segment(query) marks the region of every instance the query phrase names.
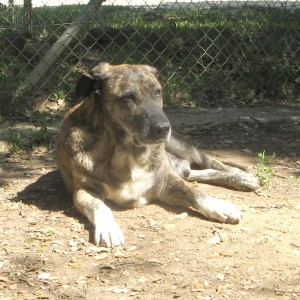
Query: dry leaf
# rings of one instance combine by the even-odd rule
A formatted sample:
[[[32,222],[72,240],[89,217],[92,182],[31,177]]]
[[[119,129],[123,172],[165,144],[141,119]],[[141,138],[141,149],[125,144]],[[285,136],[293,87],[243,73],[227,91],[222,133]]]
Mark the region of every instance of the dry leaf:
[[[175,216],[174,215],[174,219],[184,219],[188,217],[188,214],[185,212],[182,213]]]
[[[78,247],[76,246],[72,246],[70,249],[71,252],[77,252],[78,251]]]
[[[68,240],[68,245],[72,247],[77,246],[78,243],[76,241],[70,240],[69,242]]]
[[[217,293],[221,294],[227,291],[231,286],[230,284],[227,284],[223,285],[218,285],[217,289]]]
[[[174,224],[166,224],[162,226],[164,227],[163,228],[168,231],[174,230],[175,226]]]
[[[207,242],[207,243],[212,245],[221,243],[221,240],[219,235],[214,235],[214,236],[210,238]]]
[[[126,288],[120,289],[122,288],[116,288],[118,289],[113,289],[112,292],[117,294],[124,293],[128,293],[128,289]]]
[[[104,252],[105,253],[101,253],[95,256],[95,260],[101,260],[106,258],[110,255],[109,254]]]
[[[38,275],[38,279],[43,280],[49,279],[50,275],[50,273],[41,273],[39,274]]]
[[[217,275],[216,278],[221,281],[223,281],[225,277],[225,275],[221,273]]]
[[[7,287],[11,290],[13,290],[17,289],[17,284],[15,283],[10,285]]]
[[[152,219],[150,219],[149,222],[149,224],[151,227],[157,225],[158,223],[158,222]]]

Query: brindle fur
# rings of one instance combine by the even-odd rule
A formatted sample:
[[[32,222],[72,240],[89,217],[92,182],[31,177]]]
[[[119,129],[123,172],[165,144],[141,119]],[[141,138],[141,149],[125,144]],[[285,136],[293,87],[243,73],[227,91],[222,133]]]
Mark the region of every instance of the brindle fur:
[[[147,65],[112,65],[101,63],[79,79],[76,89],[77,96],[84,100],[69,111],[63,121],[57,144],[57,152],[58,166],[68,190],[72,193],[75,207],[95,226],[94,244],[115,247],[124,243],[124,237],[105,201],[110,200],[124,207],[135,207],[157,200],[169,204],[193,209],[210,219],[233,224],[241,222],[241,213],[234,204],[204,195],[198,186],[188,181],[195,181],[222,185],[241,190],[255,190],[258,186],[257,178],[239,169],[228,166],[205,155],[190,142],[171,132],[170,124],[162,108],[162,89],[157,77],[157,70]],[[194,165],[197,169],[190,169]]]

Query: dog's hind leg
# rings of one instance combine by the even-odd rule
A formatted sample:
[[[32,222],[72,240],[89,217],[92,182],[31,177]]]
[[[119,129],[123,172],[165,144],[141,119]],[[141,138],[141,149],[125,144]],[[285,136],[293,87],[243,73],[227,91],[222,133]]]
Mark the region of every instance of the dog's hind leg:
[[[169,142],[166,146],[166,150],[171,153],[170,158],[177,157],[177,160],[181,160],[188,161],[191,167],[196,167],[196,170],[191,168],[189,175],[184,177],[174,168],[178,175],[189,181],[195,181],[225,186],[240,190],[247,191],[256,190],[259,186],[258,179],[253,175],[238,168],[229,166],[205,154],[189,140],[175,133],[172,136]]]
[[[242,217],[240,212],[238,208],[232,203],[222,200],[211,197],[206,195],[202,193],[197,185],[186,181],[179,177],[174,174],[170,174],[166,179],[166,185],[159,198],[159,200],[170,205],[180,206],[193,209],[199,212],[204,216],[210,219],[216,220],[225,223],[229,223],[234,224],[239,223]]]
[[[172,133],[170,140],[166,145],[166,150],[170,153],[180,158],[188,161],[192,165],[197,165],[197,168],[202,169],[212,169],[222,171],[230,171],[234,169],[240,170],[239,169],[231,167],[203,153],[193,142],[186,138],[176,133]]]
[[[259,186],[257,178],[252,175],[251,173],[247,173],[242,171],[238,169],[231,172],[222,171],[211,169],[204,170],[191,170],[189,176],[185,179],[189,181],[195,181],[203,183],[211,184],[215,185],[226,186],[238,190],[245,191],[249,191],[256,190]]]
[[[84,215],[85,215],[94,226],[94,242],[97,246],[101,245],[109,247],[115,247],[124,244],[124,237],[122,232],[119,226],[116,222],[110,208],[105,205],[104,202],[99,199],[95,196],[83,189],[80,189],[74,193],[73,198],[74,204],[77,209]]]

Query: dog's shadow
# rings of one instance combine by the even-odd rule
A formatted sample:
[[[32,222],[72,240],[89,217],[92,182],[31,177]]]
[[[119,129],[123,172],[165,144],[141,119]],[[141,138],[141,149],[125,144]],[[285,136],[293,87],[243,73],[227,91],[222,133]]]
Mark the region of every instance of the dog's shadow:
[[[41,210],[48,211],[58,211],[62,212],[67,216],[72,218],[76,218],[81,224],[84,224],[84,228],[89,231],[89,241],[93,242],[92,241],[93,232],[93,228],[86,218],[79,213],[74,207],[71,195],[67,192],[60,174],[58,170],[54,170],[40,177],[34,182],[25,187],[26,188],[19,192],[17,194],[11,201],[23,203],[29,205],[33,205]]]
[[[49,211],[62,211],[66,216],[78,219],[80,223],[84,224],[85,229],[89,231],[89,239],[91,243],[94,235],[94,228],[88,221],[86,217],[82,216],[75,208],[73,204],[72,197],[67,191],[60,174],[58,170],[55,170],[41,176],[34,182],[30,184],[23,190],[18,193],[11,201],[20,202],[28,205],[32,205],[42,210]],[[192,210],[179,207],[171,206],[159,202],[155,202],[155,205],[157,205],[168,211],[178,214],[186,212],[190,215],[198,218],[205,219],[200,213]],[[125,210],[110,202],[108,204],[113,211]]]
[[[84,229],[89,232],[89,242],[93,243],[94,231],[93,226],[89,223],[88,219],[79,213],[74,207],[71,194],[67,192],[59,171],[55,170],[48,173],[40,177],[34,182],[25,187],[26,188],[19,192],[17,194],[11,201],[20,202],[29,205],[33,205],[41,210],[50,211],[57,211],[63,212],[66,216],[77,219],[80,223],[84,225]]]
[[[62,211],[67,214],[73,210],[73,206],[72,199],[71,195],[67,193],[63,181],[57,169],[48,173],[40,177],[34,182],[30,184],[23,190],[17,193],[17,195],[11,200],[17,202],[21,202],[28,205],[33,205],[42,210],[57,211]]]

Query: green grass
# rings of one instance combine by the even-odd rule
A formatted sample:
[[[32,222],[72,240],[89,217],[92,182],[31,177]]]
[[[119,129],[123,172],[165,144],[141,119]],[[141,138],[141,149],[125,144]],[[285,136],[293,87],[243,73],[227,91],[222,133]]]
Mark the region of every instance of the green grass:
[[[7,138],[9,142],[10,146],[10,153],[12,154],[17,153],[21,151],[34,151],[37,147],[42,145],[49,146],[53,141],[54,132],[50,128],[53,122],[53,117],[50,113],[44,112],[37,112],[32,115],[32,121],[36,128],[36,130],[31,130],[25,133],[23,131],[22,133],[16,130],[11,130],[8,135]]]
[[[273,169],[270,166],[271,162],[275,159],[276,155],[274,153],[270,156],[265,153],[265,150],[258,154],[259,159],[260,157],[260,162],[256,164],[256,175],[259,181],[261,186],[265,186],[268,187],[274,175]]]
[[[194,106],[214,106],[266,104],[280,101],[291,103],[296,97],[300,84],[300,70],[299,26],[300,10],[289,11],[284,9],[249,7],[216,7],[205,9],[199,7],[180,9],[155,9],[153,17],[149,17],[142,8],[102,6],[106,25],[119,31],[113,42],[103,45],[98,60],[114,63],[145,63],[155,65],[161,72],[161,80],[164,86],[166,102],[178,105],[189,103]],[[47,7],[33,8],[33,38],[36,44],[53,43],[82,10],[83,6],[75,5],[73,6]],[[79,74],[84,67],[80,60],[87,53],[85,48],[72,52],[77,43],[73,44],[63,54],[49,72],[52,72],[51,80],[46,82],[41,80],[40,90],[57,100],[70,93]],[[31,69],[24,58],[22,63],[12,64],[7,57],[0,56],[0,69],[1,75],[0,90],[5,92],[3,97],[1,93],[0,108],[5,103],[10,103],[14,96],[13,92]],[[0,20],[0,37],[5,38],[7,31],[7,7],[1,7],[0,12],[5,17]],[[81,42],[89,30],[100,26],[93,18],[78,37]],[[22,12],[21,7],[16,7],[16,20],[21,20]],[[17,97],[23,101],[26,95],[22,94]],[[0,112],[6,114],[5,109],[11,109],[6,106]],[[12,74],[17,77],[14,81],[10,80]],[[17,76],[18,70],[23,72],[21,76]],[[32,95],[38,90],[34,89]]]

